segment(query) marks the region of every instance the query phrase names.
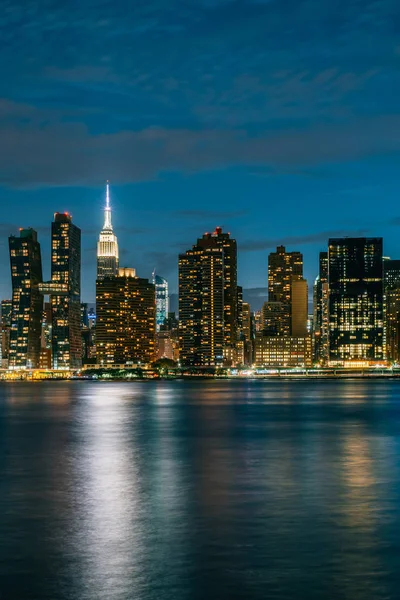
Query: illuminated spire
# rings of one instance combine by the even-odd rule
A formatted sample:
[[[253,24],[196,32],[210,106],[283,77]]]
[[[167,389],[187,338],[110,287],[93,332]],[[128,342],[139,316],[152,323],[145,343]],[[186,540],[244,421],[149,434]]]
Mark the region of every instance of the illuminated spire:
[[[106,230],[110,230],[112,231],[111,208],[110,204],[109,187],[109,182],[107,179],[106,186],[106,198],[105,217],[103,231]]]
[[[108,276],[114,276],[117,274],[119,265],[119,254],[117,238],[113,231],[111,215],[111,211],[109,187],[109,180],[106,183],[106,203],[104,211],[104,225],[99,237],[99,240],[97,246],[97,279],[100,280]]]

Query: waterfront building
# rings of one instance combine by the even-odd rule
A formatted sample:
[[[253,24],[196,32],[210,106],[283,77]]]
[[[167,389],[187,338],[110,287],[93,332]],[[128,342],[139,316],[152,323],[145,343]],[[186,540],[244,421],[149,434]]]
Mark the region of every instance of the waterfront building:
[[[185,366],[217,366],[234,362],[238,338],[238,301],[237,278],[237,250],[236,241],[230,238],[230,234],[223,232],[218,226],[214,232],[204,234],[190,250],[179,256],[179,306],[181,362]]]
[[[303,256],[299,251],[287,252],[285,246],[278,246],[275,252],[269,253],[268,266],[268,301],[283,303],[289,307],[286,324],[278,323],[274,328],[284,330],[284,335],[292,334],[292,328],[301,330],[303,326],[302,320],[303,316],[303,301],[304,283],[296,288],[296,300],[295,314],[293,314],[293,282],[299,280],[303,281]]]
[[[134,365],[153,362],[155,358],[155,321],[156,317],[155,296],[155,286],[146,279],[137,277],[135,269],[120,268],[117,275],[104,277],[96,282],[96,303],[97,307],[96,334],[96,356],[97,364],[104,366],[112,366],[117,364]]]
[[[119,264],[119,251],[117,237],[114,233],[112,223],[112,214],[110,202],[109,182],[106,183],[106,203],[104,211],[104,223],[103,228],[100,233],[97,245],[97,280],[101,280],[105,277],[117,275]]]
[[[383,284],[382,238],[335,238],[329,240],[328,260],[329,264],[329,365],[358,366],[384,363],[386,356],[386,349],[384,341]]]
[[[52,368],[57,369],[77,369],[81,367],[82,346],[81,341],[81,305],[80,301],[81,281],[81,231],[72,221],[72,217],[67,213],[55,213],[52,225],[51,258],[51,281],[41,284],[40,289],[43,295],[50,295],[52,311]]]
[[[30,228],[28,229],[20,229],[20,237],[10,236],[9,241],[9,246],[12,286],[12,305],[9,355],[9,367],[15,369],[37,368],[39,365],[41,341],[41,326],[43,299],[39,291],[39,285],[42,281],[42,269],[40,244],[37,239],[37,232]]]
[[[258,368],[307,368],[312,366],[312,348],[310,336],[295,337],[289,336],[276,336],[265,335],[262,333],[257,333],[255,340],[254,366]]]
[[[1,301],[1,361],[0,366],[4,368],[8,367],[9,354],[10,340],[11,322],[12,312],[12,300],[6,299]]]
[[[153,285],[155,286],[156,302],[156,331],[159,332],[164,322],[168,315],[169,309],[168,281],[164,278],[158,275],[153,270],[152,277]]]

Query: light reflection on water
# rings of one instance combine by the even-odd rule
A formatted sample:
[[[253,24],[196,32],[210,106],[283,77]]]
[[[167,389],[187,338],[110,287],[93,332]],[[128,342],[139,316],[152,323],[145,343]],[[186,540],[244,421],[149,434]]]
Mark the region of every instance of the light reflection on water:
[[[0,388],[0,598],[46,599],[189,599],[276,598],[288,600],[330,598],[369,599],[398,598],[400,549],[398,534],[400,524],[400,383],[387,381],[318,381],[240,382],[212,381],[208,382],[97,383],[65,382],[31,384],[4,384]]]

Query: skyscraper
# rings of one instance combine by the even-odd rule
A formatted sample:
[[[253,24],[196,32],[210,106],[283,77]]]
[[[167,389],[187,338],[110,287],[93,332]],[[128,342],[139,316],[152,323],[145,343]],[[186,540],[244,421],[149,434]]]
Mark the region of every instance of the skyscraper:
[[[224,361],[229,364],[232,359],[232,353],[236,349],[238,335],[237,253],[236,241],[230,238],[230,233],[224,233],[218,226],[214,232],[204,234],[191,249],[179,256],[179,305],[181,361],[183,365],[201,366],[213,366],[222,365]]]
[[[118,364],[126,364],[149,363],[155,359],[155,319],[156,315],[155,298],[155,286],[146,279],[137,277],[134,269],[119,269],[117,276],[104,277],[96,282],[97,319],[96,324],[96,359],[98,364],[104,366],[110,366]]]
[[[118,270],[119,262],[119,254],[117,237],[114,233],[112,223],[109,189],[109,184],[107,181],[106,188],[106,205],[104,211],[104,223],[102,231],[100,232],[99,239],[97,246],[97,280],[103,279],[104,277],[116,275]]]
[[[400,260],[384,259],[383,263],[384,273],[384,302],[385,324],[385,332],[387,359],[392,363],[398,363],[400,360]]]
[[[14,368],[34,368],[39,367],[41,340],[41,327],[43,299],[39,291],[39,285],[42,281],[42,269],[40,245],[37,239],[37,233],[32,229],[21,229],[19,238],[11,236],[9,240],[12,286],[12,307],[9,358],[9,367]]]
[[[82,351],[81,342],[81,308],[80,303],[81,277],[81,230],[72,223],[72,217],[67,213],[55,213],[52,225],[51,270],[51,281],[40,286],[43,294],[51,295],[52,317],[52,363],[54,369],[75,369],[80,367]]]
[[[314,348],[313,356],[317,363],[325,364],[328,359],[328,299],[329,295],[328,276],[328,252],[320,252],[319,259],[319,273],[314,284],[313,305],[313,313],[314,319],[313,326]]]
[[[152,277],[153,285],[155,286],[156,302],[156,331],[159,332],[161,327],[168,316],[169,308],[168,281],[165,278],[158,276],[153,270]]]
[[[329,240],[329,360],[331,364],[371,364],[383,361],[385,357],[383,318],[383,283],[382,238],[336,238]]]
[[[286,335],[292,335],[292,328],[300,329],[299,320],[301,318],[299,314],[293,315],[292,296],[292,282],[299,280],[303,280],[303,255],[299,252],[286,252],[285,246],[278,246],[275,252],[269,253],[268,268],[268,302],[281,303],[289,307],[286,322],[282,323],[282,315],[285,311],[281,311],[279,327],[277,324],[276,329],[280,329]],[[300,307],[299,302],[303,302],[303,297],[300,301],[301,291],[297,287],[296,306],[296,310]],[[302,291],[304,291],[304,284],[302,284]]]

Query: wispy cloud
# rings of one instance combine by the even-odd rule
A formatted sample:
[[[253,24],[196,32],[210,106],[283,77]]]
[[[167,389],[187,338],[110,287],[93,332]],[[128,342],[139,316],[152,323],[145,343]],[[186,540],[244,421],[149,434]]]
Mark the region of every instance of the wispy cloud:
[[[297,236],[283,236],[280,238],[268,238],[260,240],[251,240],[240,243],[240,251],[251,252],[253,251],[266,250],[282,245],[299,245],[312,244],[322,242],[327,243],[329,238],[342,237],[360,237],[368,235],[368,229],[360,229],[355,231],[347,230],[338,230],[326,231]]]

